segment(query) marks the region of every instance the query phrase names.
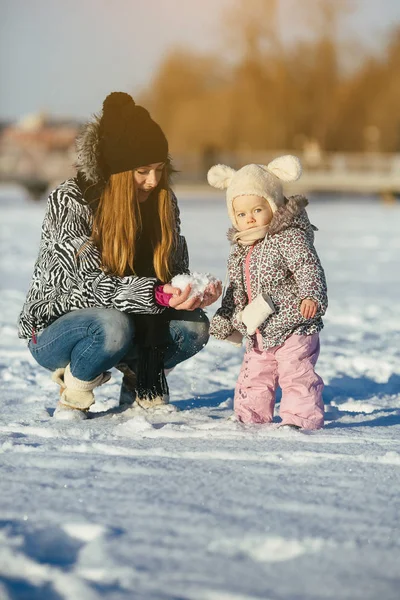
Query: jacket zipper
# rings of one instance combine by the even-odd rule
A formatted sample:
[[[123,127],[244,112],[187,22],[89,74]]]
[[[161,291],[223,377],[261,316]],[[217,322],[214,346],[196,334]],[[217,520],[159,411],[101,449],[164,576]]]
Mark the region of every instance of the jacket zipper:
[[[246,286],[249,303],[252,301],[251,285],[250,280],[250,264],[251,256],[257,242],[255,242],[251,247],[246,257],[245,264],[245,276]],[[258,327],[256,330],[256,338],[259,348],[263,349],[263,343],[262,336]]]
[[[245,276],[246,286],[249,304],[252,300],[251,286],[250,279],[250,263],[251,255],[254,249],[255,245],[256,244],[253,244],[250,249],[246,257],[245,262]]]

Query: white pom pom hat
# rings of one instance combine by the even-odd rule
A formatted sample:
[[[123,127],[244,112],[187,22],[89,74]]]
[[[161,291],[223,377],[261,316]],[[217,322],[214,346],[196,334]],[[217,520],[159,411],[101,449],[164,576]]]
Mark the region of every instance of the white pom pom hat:
[[[301,161],[295,156],[285,155],[272,160],[268,165],[249,164],[236,171],[231,167],[220,164],[211,167],[207,176],[209,184],[214,187],[227,190],[227,206],[229,217],[236,228],[236,221],[233,206],[233,200],[237,197],[243,195],[255,195],[265,198],[269,204],[273,213],[284,204],[284,198],[282,182],[293,182],[299,179],[302,173]]]

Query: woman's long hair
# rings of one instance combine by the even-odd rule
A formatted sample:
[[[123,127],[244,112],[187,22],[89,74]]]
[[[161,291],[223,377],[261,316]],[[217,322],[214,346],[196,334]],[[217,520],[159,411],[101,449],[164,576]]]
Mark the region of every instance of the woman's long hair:
[[[171,280],[171,269],[172,255],[176,225],[174,212],[171,201],[168,167],[164,166],[163,172],[157,188],[153,191],[145,202],[139,205],[133,171],[129,171],[111,175],[101,196],[94,218],[91,239],[101,253],[102,261],[102,267],[107,273],[119,276],[123,276],[127,274],[136,274],[137,268],[137,246],[139,238],[150,244],[153,251],[153,266],[156,277],[161,281],[165,283]]]

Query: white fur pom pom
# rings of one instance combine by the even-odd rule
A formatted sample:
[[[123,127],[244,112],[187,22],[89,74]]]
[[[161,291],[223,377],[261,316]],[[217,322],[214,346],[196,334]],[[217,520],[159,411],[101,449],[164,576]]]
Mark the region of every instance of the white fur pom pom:
[[[212,186],[219,189],[225,189],[229,186],[236,171],[230,167],[222,164],[217,164],[219,165],[215,165],[209,169],[207,176],[208,183]]]
[[[285,155],[275,159],[268,164],[267,167],[268,170],[281,180],[287,182],[293,182],[297,181],[300,177],[302,173],[302,169],[300,161],[296,156],[290,155]]]
[[[176,275],[171,281],[171,285],[178,288],[182,291],[190,284],[192,289],[189,298],[196,296],[203,299],[204,292],[207,286],[212,283],[217,283],[220,281],[209,273],[201,274],[203,273],[194,272],[189,275],[185,274]]]

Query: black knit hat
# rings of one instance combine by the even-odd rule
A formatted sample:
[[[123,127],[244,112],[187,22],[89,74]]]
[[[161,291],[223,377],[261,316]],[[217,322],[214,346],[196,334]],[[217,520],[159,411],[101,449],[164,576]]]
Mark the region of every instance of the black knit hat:
[[[165,162],[168,157],[168,142],[161,128],[150,116],[149,112],[144,108],[135,104],[134,100],[129,94],[122,92],[113,92],[104,99],[103,110],[100,122],[100,157],[103,169],[107,176],[154,163]]]

